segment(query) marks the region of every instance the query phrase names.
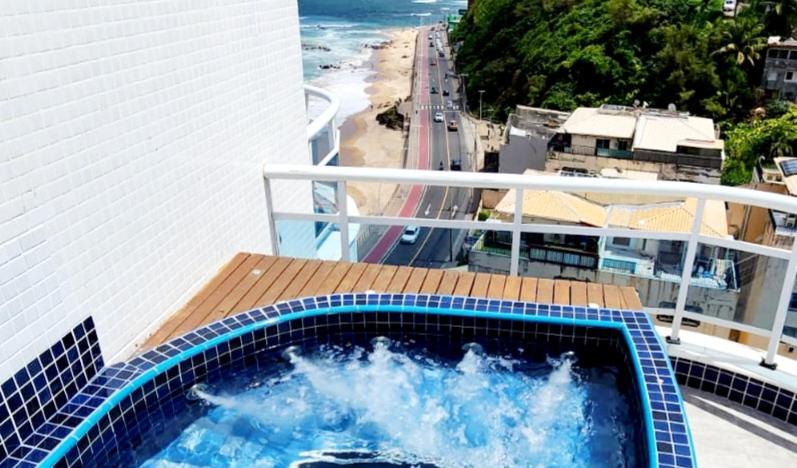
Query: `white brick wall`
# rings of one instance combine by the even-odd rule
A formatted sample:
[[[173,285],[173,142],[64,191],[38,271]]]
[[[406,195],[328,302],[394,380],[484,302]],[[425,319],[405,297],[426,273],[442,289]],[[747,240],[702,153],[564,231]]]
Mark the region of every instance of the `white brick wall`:
[[[295,0],[28,0],[1,2],[0,11],[0,382],[90,314],[95,320],[106,360],[123,358],[239,250],[269,252],[261,169],[263,161],[308,163],[297,6]],[[310,206],[308,190],[280,190],[281,203]]]

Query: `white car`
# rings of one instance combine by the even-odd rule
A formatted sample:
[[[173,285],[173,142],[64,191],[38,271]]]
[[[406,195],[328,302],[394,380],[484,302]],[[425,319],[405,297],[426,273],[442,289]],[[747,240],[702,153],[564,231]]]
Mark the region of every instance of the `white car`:
[[[725,12],[731,12],[735,11],[736,7],[736,0],[724,0],[722,10]]]
[[[444,122],[444,116],[442,112],[436,112],[434,116],[434,121],[440,123]]]
[[[403,244],[415,244],[419,236],[420,230],[419,226],[407,226],[402,234],[400,241]]]

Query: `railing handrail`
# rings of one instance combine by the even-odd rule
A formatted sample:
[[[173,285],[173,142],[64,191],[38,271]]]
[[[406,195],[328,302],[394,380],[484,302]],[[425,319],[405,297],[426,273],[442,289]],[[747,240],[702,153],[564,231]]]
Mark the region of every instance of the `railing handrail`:
[[[682,320],[686,315],[687,292],[692,285],[692,273],[699,244],[728,248],[787,261],[772,327],[768,330],[739,323],[736,328],[769,337],[768,349],[761,365],[774,368],[777,348],[782,336],[797,270],[797,242],[788,250],[725,237],[716,237],[701,234],[707,200],[730,202],[797,214],[797,198],[755,190],[687,182],[663,181],[656,182],[616,179],[544,176],[448,171],[299,165],[265,164],[263,170],[270,234],[274,253],[278,254],[278,239],[275,221],[324,221],[336,223],[341,231],[342,260],[348,261],[348,227],[350,223],[404,226],[409,223],[432,228],[459,229],[484,229],[486,222],[490,229],[510,232],[512,236],[509,267],[511,277],[518,274],[522,232],[631,237],[646,237],[681,241],[686,244],[669,342],[677,343]],[[525,190],[545,190],[575,193],[619,193],[696,199],[695,212],[688,232],[664,232],[611,227],[590,227],[574,225],[523,224],[523,194]],[[497,189],[515,189],[514,199],[515,205],[511,222],[474,221],[417,217],[350,216],[346,209],[347,182],[354,182]],[[335,214],[277,212],[273,209],[271,183],[272,179],[334,182],[337,186],[339,212]],[[704,316],[701,320],[727,327],[728,320]]]
[[[292,180],[307,180],[337,182],[350,181],[377,183],[415,184],[434,186],[446,186],[476,188],[535,190],[544,190],[574,193],[618,193],[682,197],[738,203],[797,214],[797,197],[742,188],[674,181],[658,181],[654,182],[619,179],[566,177],[448,171],[351,167],[340,167],[280,164],[265,164],[263,170],[264,177],[269,179]]]
[[[305,94],[326,100],[329,104],[323,111],[323,112],[309,123],[307,127],[307,135],[308,141],[313,139],[334,119],[340,108],[340,100],[333,94],[321,88],[305,84],[304,87]]]

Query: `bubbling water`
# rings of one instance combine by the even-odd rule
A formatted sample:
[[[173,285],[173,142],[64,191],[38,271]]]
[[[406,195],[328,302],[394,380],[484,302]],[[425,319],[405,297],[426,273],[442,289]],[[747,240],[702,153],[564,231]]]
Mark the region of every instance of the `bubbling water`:
[[[235,465],[282,466],[314,459],[329,461],[330,452],[365,453],[383,463],[405,466],[473,467],[494,466],[624,466],[628,464],[629,408],[614,388],[613,373],[602,371],[575,372],[576,360],[570,353],[547,361],[530,373],[515,370],[529,366],[517,358],[487,355],[478,344],[466,345],[458,362],[448,362],[425,352],[407,349],[386,339],[375,339],[369,352],[361,347],[324,347],[318,352],[305,357],[297,347],[284,351],[291,367],[265,381],[256,380],[244,391],[234,395],[213,391],[207,387],[194,387],[190,393],[213,407],[206,416],[191,424],[180,437],[145,464],[175,462]],[[607,399],[607,391],[616,393]]]

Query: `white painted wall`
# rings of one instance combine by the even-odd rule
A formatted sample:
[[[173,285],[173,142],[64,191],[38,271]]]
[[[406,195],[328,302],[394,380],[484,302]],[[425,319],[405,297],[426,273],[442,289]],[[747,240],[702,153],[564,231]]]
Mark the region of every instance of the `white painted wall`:
[[[0,14],[0,382],[90,314],[95,317],[104,357],[110,361],[124,357],[238,251],[270,252],[260,165],[266,161],[309,163],[296,0],[195,0],[141,1],[27,0],[2,2]],[[280,203],[310,208],[309,190],[276,186]],[[312,230],[306,228],[295,236],[297,244],[312,245]]]

